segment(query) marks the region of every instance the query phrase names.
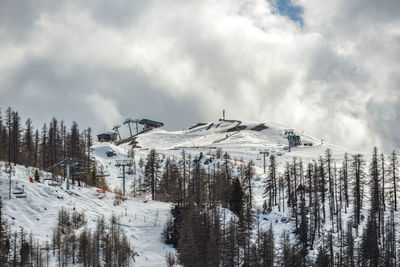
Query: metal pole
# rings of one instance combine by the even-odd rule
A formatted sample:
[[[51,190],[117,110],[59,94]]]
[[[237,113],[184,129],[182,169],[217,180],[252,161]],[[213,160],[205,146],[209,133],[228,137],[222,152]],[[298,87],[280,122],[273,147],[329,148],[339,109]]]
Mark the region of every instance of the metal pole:
[[[263,153],[264,159],[264,174],[266,174],[266,153]]]
[[[68,162],[66,163],[67,173],[67,190],[69,190],[69,186],[70,172],[70,163]]]
[[[128,167],[132,166],[132,161],[128,160],[117,160],[115,166],[118,167],[122,167],[122,171],[123,185],[123,195],[127,194],[126,193],[126,188],[125,190],[126,184],[125,178],[126,179],[125,167],[129,166]],[[119,177],[120,179],[120,176]]]
[[[130,136],[132,136],[131,125],[130,127],[130,123],[129,121],[128,125],[130,133]]]
[[[262,151],[260,152],[259,153],[259,154],[263,154],[263,160],[264,174],[266,174],[266,158],[269,154],[269,152],[267,151]]]
[[[123,194],[125,197],[125,169],[126,165],[124,165],[122,166],[123,172]]]

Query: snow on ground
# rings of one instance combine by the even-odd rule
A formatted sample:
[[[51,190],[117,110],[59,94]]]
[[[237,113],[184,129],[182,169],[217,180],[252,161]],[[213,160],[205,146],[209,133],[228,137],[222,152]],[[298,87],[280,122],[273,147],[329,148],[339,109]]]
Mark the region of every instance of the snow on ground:
[[[117,160],[127,160],[131,159],[127,155],[127,149],[120,147],[107,143],[95,143],[92,147],[92,152],[95,159],[97,163],[97,170],[99,171],[102,169],[103,172],[109,176],[105,178],[107,183],[111,190],[117,189],[122,189],[123,179],[117,177],[121,177],[121,172],[120,168],[115,166]],[[126,174],[126,189],[128,193],[128,189],[133,180],[133,176]],[[107,156],[107,151],[114,151],[116,155],[111,157]]]
[[[251,160],[255,163],[256,177],[253,184],[255,209],[262,210],[266,177],[263,173],[263,159],[259,152],[266,150],[276,155],[276,160],[278,172],[278,176],[283,174],[283,169],[287,161],[291,162],[295,159],[303,162],[305,168],[307,163],[317,159],[321,156],[325,158],[325,152],[329,148],[332,154],[332,162],[341,163],[346,152],[353,154],[358,152],[348,151],[338,146],[326,143],[298,129],[294,129],[295,134],[300,136],[302,143],[312,143],[312,146],[300,146],[292,148],[291,153],[287,149],[287,138],[284,131],[290,127],[272,123],[227,121],[204,123],[186,130],[168,132],[162,129],[154,129],[138,135],[135,141],[137,142],[135,150],[137,161],[140,157],[145,158],[149,150],[154,148],[160,155],[180,157],[182,150],[197,157],[201,152],[208,157],[214,157],[218,147],[231,155],[232,163],[236,167],[241,164],[245,164]],[[278,241],[284,232],[291,232],[291,239],[295,238],[292,232],[294,224],[289,215],[289,210],[286,204],[285,210],[279,211],[276,206],[269,214],[260,214],[260,227],[266,229],[272,225],[276,239]],[[133,147],[128,142],[117,147],[125,154]],[[251,130],[260,125],[268,127],[260,131]],[[330,223],[327,219],[325,230],[329,231]],[[315,257],[316,250],[310,252],[310,257]],[[348,212],[344,217],[352,215]],[[270,158],[266,157],[267,165]],[[366,216],[366,210],[361,212]],[[369,155],[364,158],[368,161]],[[115,147],[108,144],[106,146]]]
[[[29,175],[33,173],[31,169],[20,166],[15,166],[15,173],[12,177],[12,184],[11,199],[9,199],[9,177],[4,171],[4,163],[0,161],[0,193],[5,203],[4,215],[15,231],[22,227],[35,238],[43,242],[50,239],[56,225],[58,211],[63,207],[70,211],[74,209],[79,212],[84,211],[86,216],[88,229],[95,227],[98,216],[103,216],[106,220],[110,219],[113,213],[120,216],[120,223],[130,240],[131,244],[138,253],[134,266],[165,266],[165,256],[167,252],[172,251],[161,239],[161,235],[163,227],[170,215],[170,204],[153,201],[144,203],[142,199],[129,198],[118,206],[114,206],[114,194],[108,192],[102,200],[95,195],[96,188],[80,188],[76,186],[72,186],[69,194],[65,189],[65,183],[60,187],[49,186],[47,181],[40,183],[29,183]],[[12,191],[17,187],[24,188],[28,197],[17,199]]]
[[[16,199],[13,193],[8,199],[8,177],[4,171],[4,163],[0,163],[0,194],[4,200],[5,208],[4,212],[5,216],[15,230],[22,227],[35,238],[43,242],[49,239],[56,226],[57,215],[62,206],[69,210],[84,211],[88,222],[88,228],[94,227],[98,216],[104,215],[107,221],[113,213],[120,216],[120,223],[130,239],[131,243],[139,254],[136,258],[135,266],[164,266],[166,253],[174,250],[164,244],[161,238],[162,229],[170,214],[171,204],[153,201],[144,204],[143,199],[129,198],[118,206],[114,206],[114,194],[107,192],[104,199],[99,199],[95,194],[95,188],[80,188],[76,186],[71,187],[71,193],[66,192],[64,185],[60,187],[49,186],[47,182],[39,183],[30,183],[29,178],[33,173],[32,169],[28,169],[22,166],[16,166],[15,173],[12,177],[12,188],[24,186],[28,198]],[[254,201],[256,209],[262,209],[264,198],[265,176],[263,172],[263,161],[259,153],[266,150],[276,155],[278,169],[282,173],[285,161],[291,161],[295,158],[308,162],[324,155],[326,149],[330,147],[334,161],[341,161],[345,152],[343,148],[328,144],[301,131],[295,130],[296,134],[300,135],[303,142],[312,142],[313,146],[301,146],[293,148],[291,153],[286,150],[287,140],[284,132],[288,127],[271,123],[229,121],[204,123],[190,129],[170,132],[160,129],[155,129],[138,135],[136,139],[138,148],[135,148],[136,165],[141,157],[145,159],[150,149],[155,148],[160,155],[180,157],[183,149],[187,153],[197,157],[201,151],[207,158],[214,157],[218,148],[229,153],[235,166],[246,163],[251,160],[255,162],[257,176],[254,180]],[[110,175],[104,178],[111,189],[122,188],[122,181],[119,168],[115,166],[117,160],[129,159],[128,151],[133,147],[127,143],[118,146],[107,143],[95,143],[92,148],[92,154],[97,163],[98,169],[103,169],[104,173]],[[273,227],[277,239],[285,231],[290,231],[294,225],[287,218],[287,211],[279,211],[275,208],[270,214],[260,215],[260,223],[263,228]],[[127,193],[135,177],[134,175],[126,175],[126,185]],[[251,130],[259,125],[266,125],[265,129],[258,131]],[[108,157],[106,151],[114,151],[115,155]]]
[[[163,129],[156,129],[137,135],[136,140],[138,148],[137,151],[139,155],[146,155],[146,151],[153,148],[164,154],[179,155],[183,148],[185,152],[195,154],[213,152],[216,148],[220,148],[237,158],[242,158],[246,161],[252,160],[255,161],[260,151],[269,150],[283,155],[282,157],[283,161],[296,157],[306,159],[314,159],[319,156],[324,155],[325,149],[330,148],[335,157],[342,158],[345,151],[343,148],[326,143],[299,130],[294,129],[295,133],[301,137],[302,142],[313,143],[311,147],[305,146],[301,146],[293,148],[291,154],[287,150],[287,139],[285,135],[285,130],[290,128],[285,126],[273,123],[248,122],[234,121],[210,122],[191,129],[170,132]],[[255,127],[264,124],[267,128],[260,131],[251,130]],[[118,146],[126,151],[132,147],[128,143]]]

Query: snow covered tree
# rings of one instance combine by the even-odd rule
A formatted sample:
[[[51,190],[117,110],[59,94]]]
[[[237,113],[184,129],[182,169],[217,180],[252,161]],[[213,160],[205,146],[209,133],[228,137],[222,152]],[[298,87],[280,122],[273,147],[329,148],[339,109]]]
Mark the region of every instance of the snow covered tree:
[[[153,149],[149,152],[144,168],[144,176],[145,176],[143,185],[145,189],[150,190],[152,198],[152,200],[155,200],[156,195],[156,190],[158,183],[158,175],[160,167],[157,151]]]

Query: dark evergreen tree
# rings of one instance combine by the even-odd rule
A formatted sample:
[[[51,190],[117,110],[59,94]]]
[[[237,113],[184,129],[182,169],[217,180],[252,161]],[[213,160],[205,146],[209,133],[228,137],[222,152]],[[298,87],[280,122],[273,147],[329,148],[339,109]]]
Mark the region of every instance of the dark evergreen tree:
[[[11,247],[11,242],[10,244],[11,237],[9,231],[8,224],[6,220],[3,216],[3,201],[1,195],[0,197],[0,266],[7,266],[9,256]]]
[[[371,199],[371,213],[375,216],[373,217],[378,216],[379,210],[380,212],[381,189],[379,181],[378,152],[376,147],[375,146],[373,154],[370,169],[370,177]]]
[[[306,207],[306,203],[304,198],[301,198],[300,203],[300,208],[299,206],[300,212],[299,210],[300,218],[300,223],[298,228],[296,232],[299,238],[300,243],[302,247],[306,249],[308,246],[308,211]]]
[[[364,167],[364,162],[361,154],[358,154],[353,156],[352,171],[352,176],[354,183],[353,188],[354,210],[354,222],[357,227],[360,223],[361,219],[361,212],[363,197],[364,174],[363,165]]]
[[[321,245],[320,247],[319,245],[317,257],[315,264],[316,267],[327,267],[332,266],[331,262],[331,258],[327,250],[324,245]]]
[[[152,200],[154,200],[156,196],[156,190],[158,183],[158,175],[160,166],[159,163],[158,156],[157,152],[153,149],[149,152],[145,166],[144,175],[145,175],[144,184],[143,184],[146,189],[150,190],[152,196]]]
[[[375,267],[379,266],[380,262],[380,254],[378,244],[378,235],[377,230],[376,219],[372,213],[368,220],[362,236],[361,247],[360,245],[361,253],[361,266],[368,266]]]
[[[398,161],[397,156],[395,151],[393,151],[390,158],[390,164],[389,168],[391,183],[391,198],[394,206],[394,210],[397,211],[397,203],[398,179]]]
[[[236,177],[233,181],[231,187],[231,194],[230,198],[229,205],[230,210],[238,216],[241,217],[243,212],[244,199],[245,195],[241,184],[239,179]]]
[[[32,121],[29,119],[25,122],[26,126],[23,141],[23,145],[22,154],[23,162],[25,166],[32,166],[34,163],[34,147],[33,132],[33,128]]]
[[[355,247],[354,236],[352,231],[353,225],[352,226],[352,221],[349,221],[347,224],[347,228],[345,240],[345,248],[346,248],[344,252],[344,266],[350,267],[354,267],[355,265]]]

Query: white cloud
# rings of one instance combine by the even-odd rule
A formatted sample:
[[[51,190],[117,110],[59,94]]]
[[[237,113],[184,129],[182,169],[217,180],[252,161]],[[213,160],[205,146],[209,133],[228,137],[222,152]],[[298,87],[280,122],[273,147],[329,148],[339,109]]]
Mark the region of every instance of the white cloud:
[[[278,13],[266,0],[183,1],[177,0],[155,1],[79,1],[65,3],[57,8],[45,2],[26,11],[15,5],[0,4],[8,15],[0,19],[0,40],[7,40],[0,45],[2,58],[6,55],[6,60],[0,62],[0,69],[8,75],[0,77],[0,92],[11,94],[1,99],[0,106],[12,105],[19,110],[34,96],[21,94],[27,87],[29,93],[41,94],[50,103],[60,97],[71,104],[65,113],[60,105],[49,105],[50,113],[61,113],[102,130],[105,124],[110,125],[125,117],[147,116],[165,121],[172,128],[182,128],[199,120],[211,120],[217,118],[223,107],[231,118],[278,122],[302,129],[333,143],[354,149],[368,149],[376,143],[387,149],[400,144],[394,132],[395,125],[399,123],[400,21],[396,10],[400,10],[399,1],[334,1],[298,0],[294,2],[303,8],[303,26]],[[89,112],[82,114],[75,110],[77,103],[90,105]],[[104,118],[99,116],[98,106],[110,106]],[[34,119],[36,112],[28,112]]]
[[[107,128],[112,128],[117,122],[122,120],[123,118],[119,112],[116,101],[110,100],[112,99],[107,99],[103,96],[96,92],[93,92],[84,96],[84,101],[92,114],[93,114],[98,123],[103,123],[103,125],[109,127]]]

